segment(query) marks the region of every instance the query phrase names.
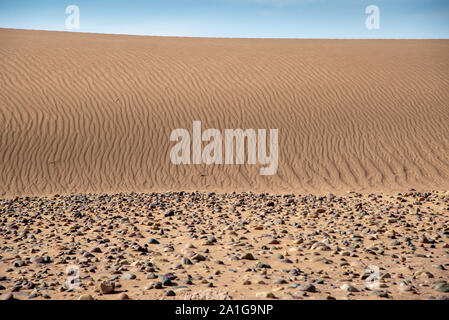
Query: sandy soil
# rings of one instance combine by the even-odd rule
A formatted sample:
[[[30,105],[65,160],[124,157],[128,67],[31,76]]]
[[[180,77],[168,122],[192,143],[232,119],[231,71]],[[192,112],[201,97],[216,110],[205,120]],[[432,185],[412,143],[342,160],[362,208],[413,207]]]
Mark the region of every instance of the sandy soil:
[[[424,193],[411,191],[403,194],[383,195],[350,193],[340,198],[330,194],[320,197],[309,195],[225,194],[179,193],[54,196],[50,198],[17,198],[0,202],[2,250],[0,264],[1,284],[4,292],[12,292],[17,299],[72,299],[85,298],[108,299],[374,299],[449,299],[448,269],[449,265],[449,231],[448,226],[449,192]],[[81,282],[74,289],[71,285],[77,274]],[[77,266],[76,274],[69,271],[71,266]]]
[[[80,193],[169,191],[262,192],[343,193],[353,189],[359,192],[399,192],[412,188],[423,190],[449,190],[449,111],[449,40],[296,40],[212,39],[145,37],[11,30],[0,29],[0,197]],[[279,129],[279,169],[275,176],[259,176],[259,165],[172,165],[168,154],[175,143],[169,141],[170,133],[177,128],[191,129],[194,120],[200,120],[204,129]]]

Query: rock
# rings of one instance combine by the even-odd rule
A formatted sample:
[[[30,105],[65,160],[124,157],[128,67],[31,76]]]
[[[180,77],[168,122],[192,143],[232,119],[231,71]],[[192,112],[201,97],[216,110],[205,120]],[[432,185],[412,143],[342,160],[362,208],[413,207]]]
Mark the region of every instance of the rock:
[[[163,286],[172,286],[173,284],[169,277],[168,277],[164,275],[163,277],[162,275],[162,281],[161,281]]]
[[[420,278],[427,279],[434,278],[433,274],[429,273],[431,272],[425,271],[419,271],[415,273],[415,277]]]
[[[120,300],[131,300],[127,294],[125,293],[121,293],[118,298]]]
[[[276,284],[287,284],[288,282],[284,279],[277,279],[273,282]]]
[[[21,267],[26,265],[24,261],[20,259],[18,259],[14,261],[13,264],[14,267],[17,268]]]
[[[15,300],[14,295],[11,293],[7,293],[5,294],[4,294],[0,296],[0,300],[6,301],[7,300]]]
[[[173,290],[169,290],[164,294],[167,296],[176,296],[176,294]]]
[[[359,290],[353,286],[349,284],[344,284],[339,288],[342,290],[348,292],[359,292]]]
[[[318,218],[318,216],[317,212],[309,212],[307,215],[308,218]]]
[[[247,253],[243,255],[241,259],[248,260],[255,260],[254,256],[250,253]]]
[[[256,295],[257,298],[266,298],[275,299],[276,297],[273,293],[268,291],[269,292],[257,292]]]
[[[314,285],[310,284],[304,284],[299,286],[298,285],[297,290],[301,291],[310,292],[317,292],[316,287]]]
[[[113,293],[115,288],[115,284],[113,282],[107,281],[103,281],[100,285],[99,289],[102,294],[109,294]]]
[[[330,251],[331,249],[330,247],[325,244],[321,242],[315,242],[311,247],[312,250],[321,251]]]
[[[84,295],[80,295],[78,299],[79,300],[94,300],[93,296],[89,294],[82,294]]]
[[[170,217],[175,215],[175,211],[172,209],[168,211],[164,214],[164,217]]]
[[[39,256],[35,256],[31,258],[30,261],[34,263],[41,263],[46,264],[44,263],[49,263],[51,262],[51,258],[49,256],[43,257]]]
[[[159,244],[161,243],[157,240],[153,238],[150,238],[148,241],[149,244]]]
[[[371,295],[380,296],[378,297],[386,298],[388,297],[388,293],[386,291],[380,290],[375,290],[371,292]]]
[[[195,254],[192,258],[192,260],[194,260],[198,262],[203,261],[207,260],[206,259],[206,257],[202,255],[197,253],[198,254]]]
[[[125,273],[122,277],[124,279],[133,280],[131,279],[136,279],[136,275],[134,274],[129,273]]]
[[[449,293],[449,283],[445,282],[440,282],[435,285],[434,290],[441,292],[447,293],[448,291]]]
[[[397,234],[395,231],[396,230],[390,230],[385,233],[385,234],[388,238],[393,239],[395,239]]]
[[[261,263],[263,262],[259,262],[253,266],[255,267],[253,268],[265,268],[263,269],[271,268],[271,266],[267,264]]]
[[[380,280],[388,279],[392,277],[391,276],[390,273],[385,273],[380,276]]]
[[[163,287],[162,282],[155,282],[150,284],[145,287],[146,290],[155,289],[162,289]]]
[[[189,258],[185,257],[183,257],[181,263],[184,265],[191,265],[193,264],[191,260]]]
[[[409,282],[401,281],[400,285],[399,286],[399,290],[402,292],[408,292],[413,291],[413,286],[408,283]]]

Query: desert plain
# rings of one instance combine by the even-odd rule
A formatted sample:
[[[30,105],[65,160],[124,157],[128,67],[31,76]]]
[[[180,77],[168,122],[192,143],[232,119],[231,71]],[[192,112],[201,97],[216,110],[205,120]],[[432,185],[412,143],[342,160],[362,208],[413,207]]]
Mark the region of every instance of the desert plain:
[[[449,40],[210,39],[206,38],[154,37],[0,29],[0,297],[6,299],[449,299],[449,77]],[[170,133],[177,128],[191,129],[193,121],[201,121],[204,128],[278,129],[278,169],[275,175],[260,175],[258,164],[172,164]]]

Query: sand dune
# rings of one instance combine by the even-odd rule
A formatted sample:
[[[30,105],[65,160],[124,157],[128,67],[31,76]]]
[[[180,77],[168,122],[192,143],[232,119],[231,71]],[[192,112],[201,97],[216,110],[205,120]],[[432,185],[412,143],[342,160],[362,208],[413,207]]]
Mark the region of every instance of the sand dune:
[[[0,197],[91,192],[161,191],[172,190],[283,192],[344,192],[354,190],[366,192],[403,190],[408,188],[448,190],[449,183],[449,40],[278,40],[173,38],[86,34],[0,29]],[[204,129],[249,128],[279,129],[279,169],[275,176],[260,176],[258,165],[173,165],[170,161],[170,132],[176,128],[191,129],[193,120],[201,120]]]

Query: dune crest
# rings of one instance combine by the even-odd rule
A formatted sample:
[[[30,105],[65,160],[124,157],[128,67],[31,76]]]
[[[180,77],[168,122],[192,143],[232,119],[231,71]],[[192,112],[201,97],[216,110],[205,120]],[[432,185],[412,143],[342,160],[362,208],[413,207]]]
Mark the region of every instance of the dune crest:
[[[173,190],[283,192],[345,192],[349,190],[368,192],[404,190],[409,188],[448,190],[449,183],[449,40],[285,40],[146,37],[0,29],[0,197],[96,192],[161,191]],[[259,176],[259,165],[173,165],[170,160],[171,143],[169,134],[176,128],[190,129],[194,120],[201,121],[204,129],[215,128],[219,130],[256,128],[279,129],[279,163],[277,175]]]

